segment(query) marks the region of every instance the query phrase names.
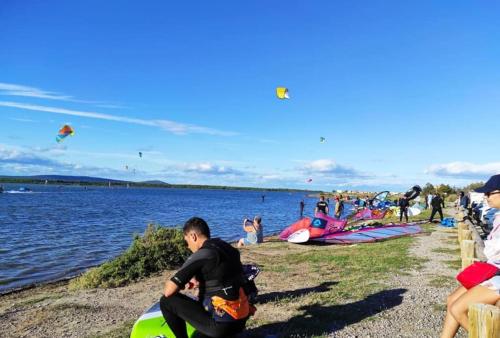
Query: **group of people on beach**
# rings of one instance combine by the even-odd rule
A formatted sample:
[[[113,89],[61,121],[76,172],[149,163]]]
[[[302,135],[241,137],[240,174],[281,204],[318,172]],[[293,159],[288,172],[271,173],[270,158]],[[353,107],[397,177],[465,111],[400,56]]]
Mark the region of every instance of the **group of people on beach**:
[[[177,338],[187,338],[186,321],[203,334],[210,337],[228,337],[244,330],[247,320],[254,310],[244,290],[244,273],[239,251],[231,245],[219,239],[211,238],[208,224],[201,218],[193,217],[186,222],[183,228],[184,238],[192,254],[174,276],[165,282],[163,295],[160,300],[160,308],[169,327]],[[461,286],[452,292],[447,300],[447,311],[441,338],[453,338],[459,327],[469,328],[467,311],[470,304],[475,303],[495,304],[500,298],[500,271],[496,275],[469,289]],[[485,243],[485,254],[490,264],[500,269],[500,211],[495,216],[494,226]],[[238,241],[237,247],[259,243],[263,240],[262,219],[257,215],[253,220],[245,219],[242,227],[248,235]],[[500,175],[495,175],[483,186],[475,191],[484,193],[490,206],[500,209]],[[329,204],[322,195],[314,211],[329,214]],[[437,195],[432,198],[433,218],[435,211],[439,212],[441,217],[442,199]],[[180,293],[180,290],[198,288],[198,301]],[[301,202],[301,211],[305,203]],[[337,204],[342,201],[338,197]]]

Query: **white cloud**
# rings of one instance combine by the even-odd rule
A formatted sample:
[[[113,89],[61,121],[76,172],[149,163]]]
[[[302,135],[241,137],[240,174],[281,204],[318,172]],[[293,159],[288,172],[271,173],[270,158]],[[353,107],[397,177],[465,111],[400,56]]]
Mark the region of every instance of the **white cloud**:
[[[120,122],[155,127],[177,134],[187,134],[194,133],[224,136],[232,136],[237,134],[233,132],[223,131],[215,129],[167,120],[149,120],[106,114],[95,112],[90,112],[71,110],[63,108],[52,107],[7,101],[0,101],[0,106],[43,112],[83,117],[97,119]]]
[[[39,98],[55,100],[68,101],[74,101],[73,97],[59,94],[55,92],[51,92],[42,90],[38,88],[22,85],[13,84],[5,83],[0,83],[0,94],[10,96],[18,96]]]
[[[34,123],[38,121],[36,121],[31,119],[21,118],[9,118],[9,119],[14,121],[21,122]]]
[[[353,168],[343,165],[338,164],[337,162],[331,159],[320,159],[308,163],[301,168],[308,173],[313,174],[321,174],[325,175],[330,174],[339,177],[364,177],[364,175]]]
[[[469,178],[473,178],[484,179],[491,175],[500,174],[500,162],[494,162],[482,164],[477,164],[466,162],[450,162],[452,163],[439,164],[431,165],[425,172],[425,173],[443,177]]]
[[[214,175],[234,175],[239,176],[243,174],[241,171],[225,166],[221,166],[213,163],[205,162],[206,163],[188,164],[180,167],[180,169],[183,169],[188,172],[192,172],[201,174]]]

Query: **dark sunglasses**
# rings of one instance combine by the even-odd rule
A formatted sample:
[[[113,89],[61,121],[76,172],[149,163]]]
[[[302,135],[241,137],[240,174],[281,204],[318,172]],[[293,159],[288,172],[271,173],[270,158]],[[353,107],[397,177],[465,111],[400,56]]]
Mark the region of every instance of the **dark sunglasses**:
[[[486,197],[490,197],[491,195],[500,194],[500,191],[495,191],[486,193],[485,194]]]

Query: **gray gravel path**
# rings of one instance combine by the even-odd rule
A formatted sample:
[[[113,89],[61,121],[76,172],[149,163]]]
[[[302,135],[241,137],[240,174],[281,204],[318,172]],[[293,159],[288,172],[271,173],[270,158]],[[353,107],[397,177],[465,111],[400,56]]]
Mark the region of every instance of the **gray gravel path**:
[[[390,288],[407,290],[402,294],[402,303],[379,313],[366,320],[348,326],[334,332],[328,337],[439,337],[445,314],[445,303],[447,295],[459,285],[454,279],[458,270],[449,267],[445,262],[458,259],[457,254],[434,252],[438,250],[447,249],[453,250],[458,248],[458,242],[454,242],[453,238],[456,234],[456,230],[442,227],[436,225],[436,230],[428,236],[419,236],[411,251],[415,256],[427,259],[422,270],[414,271],[409,271],[408,275],[396,275],[386,284]],[[456,337],[467,337],[466,333],[462,329]]]

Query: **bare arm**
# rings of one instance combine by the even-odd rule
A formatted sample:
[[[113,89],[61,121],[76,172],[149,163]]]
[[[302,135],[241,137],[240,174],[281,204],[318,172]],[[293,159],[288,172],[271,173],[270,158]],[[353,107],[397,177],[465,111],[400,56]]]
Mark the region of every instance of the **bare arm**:
[[[167,297],[169,297],[177,293],[180,289],[175,283],[170,280],[167,280],[165,284],[164,292],[164,296]]]

